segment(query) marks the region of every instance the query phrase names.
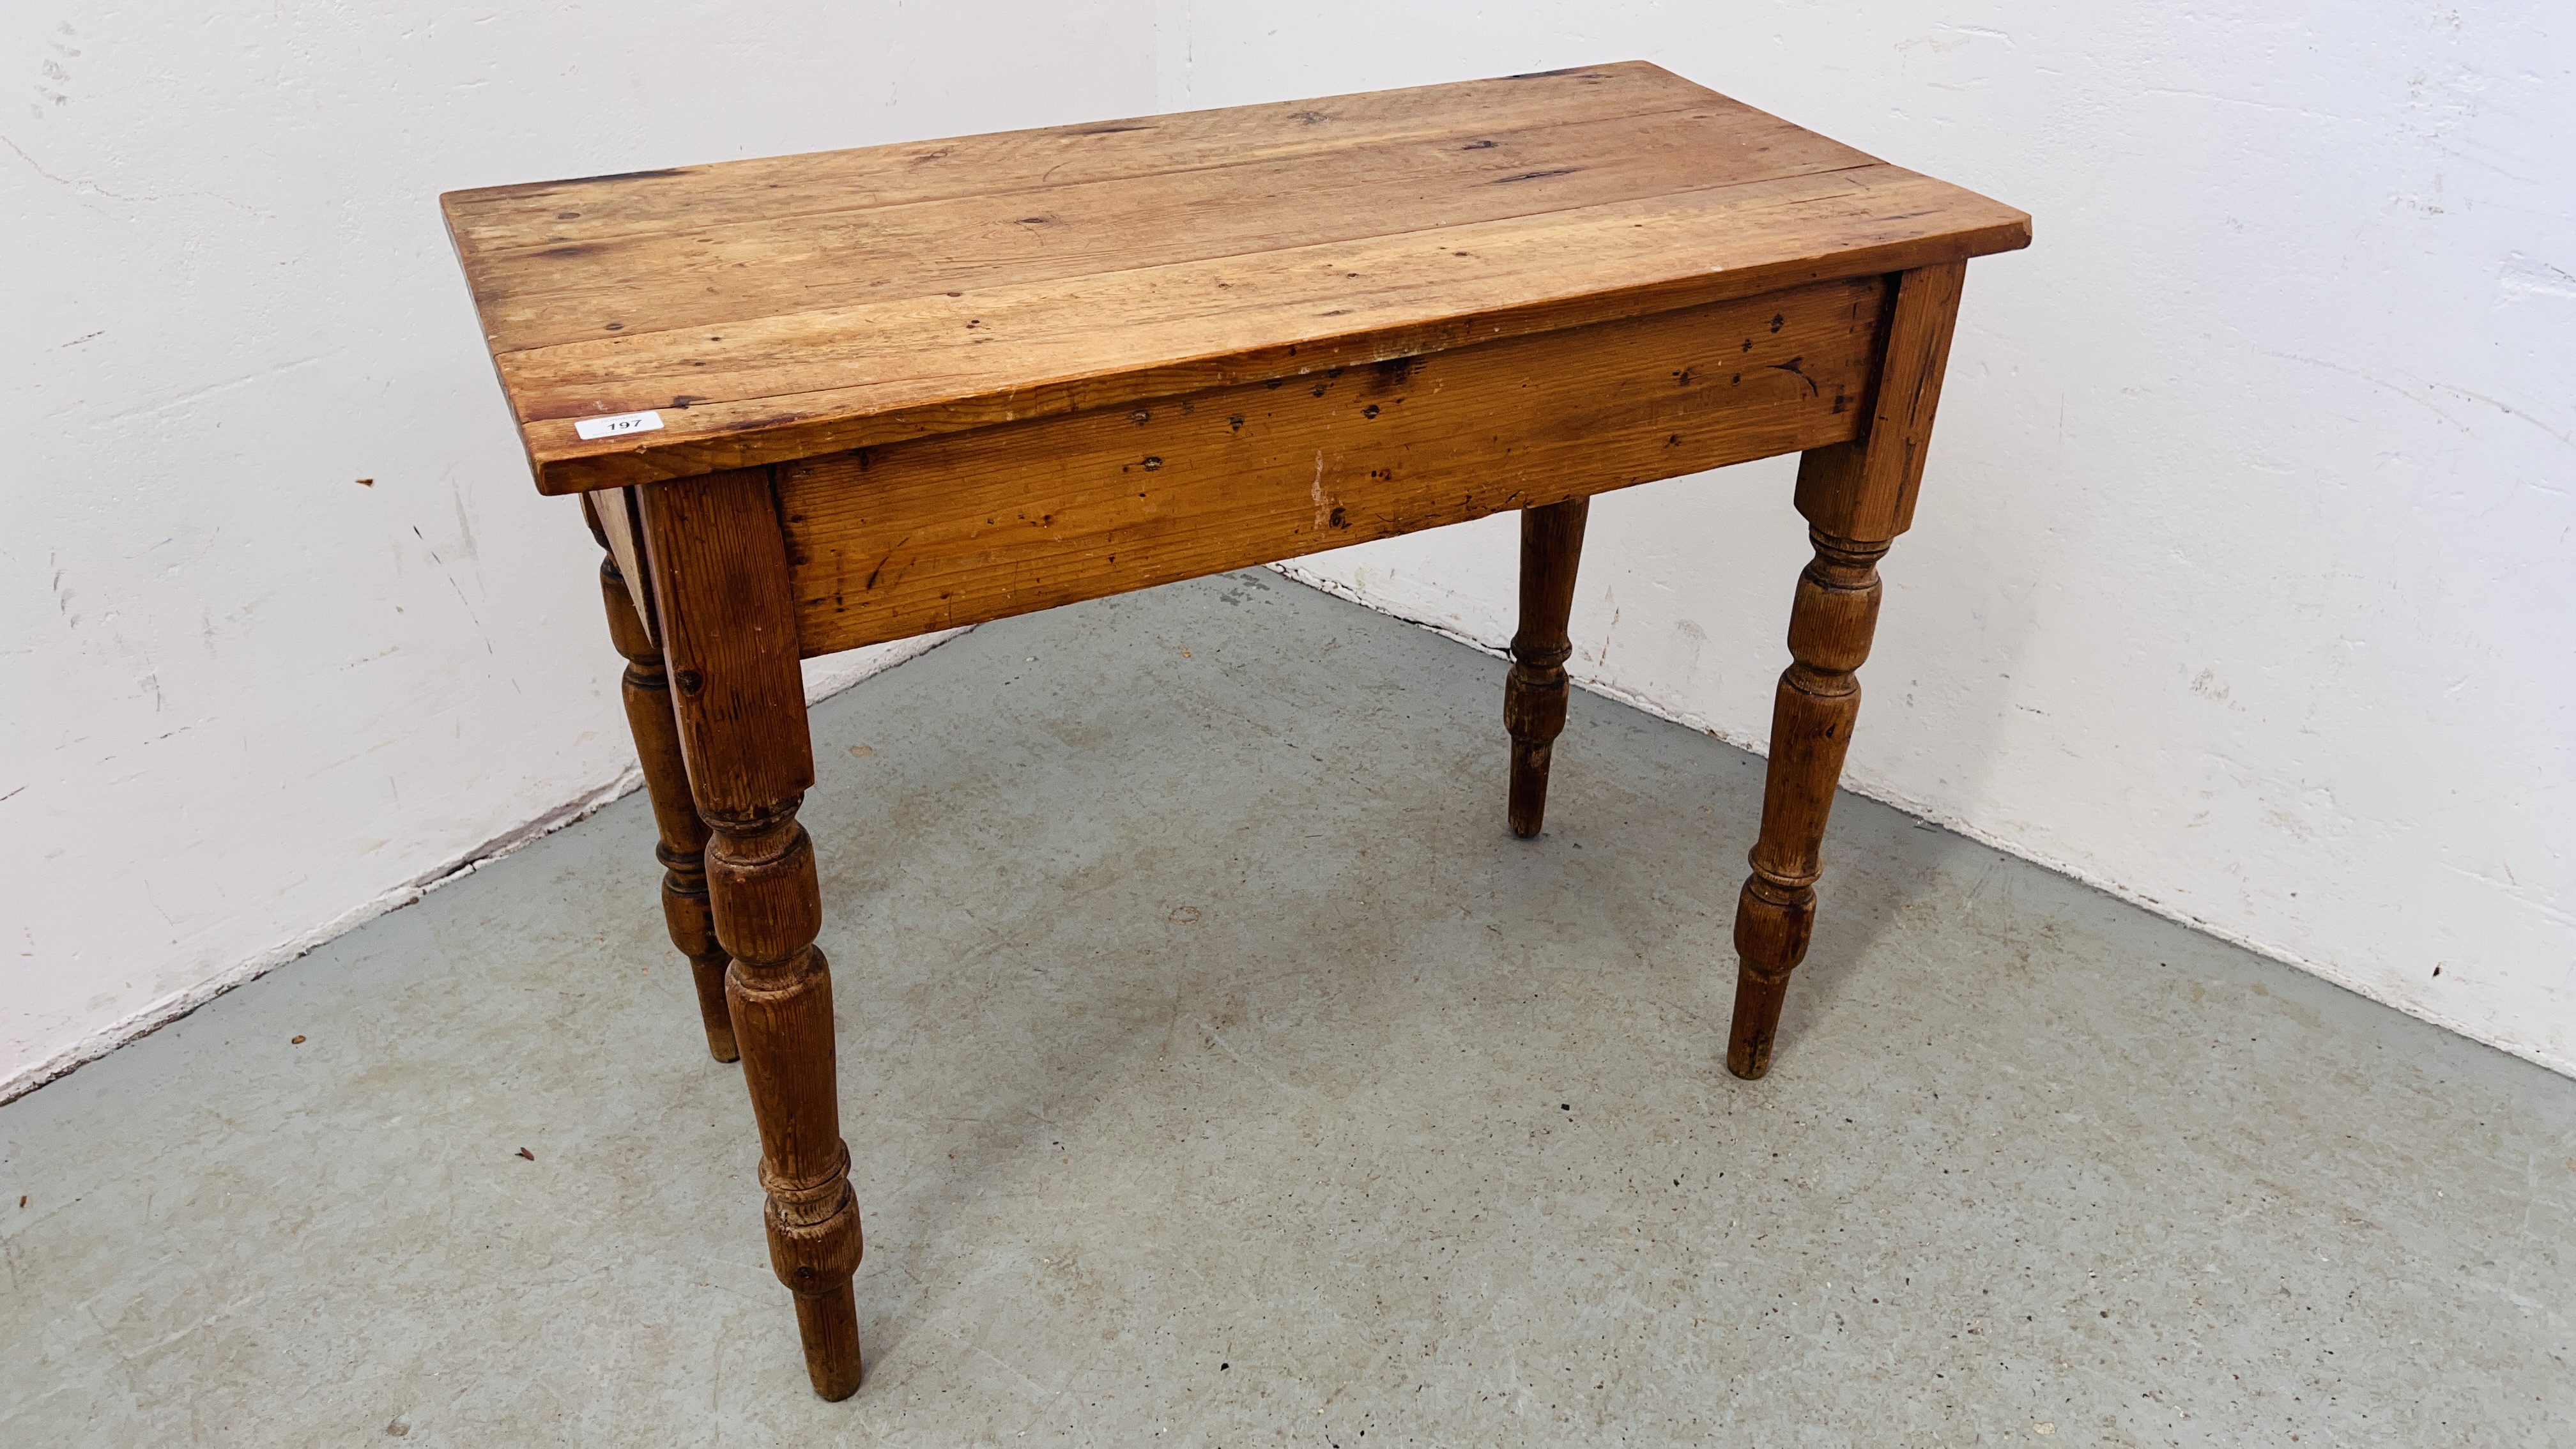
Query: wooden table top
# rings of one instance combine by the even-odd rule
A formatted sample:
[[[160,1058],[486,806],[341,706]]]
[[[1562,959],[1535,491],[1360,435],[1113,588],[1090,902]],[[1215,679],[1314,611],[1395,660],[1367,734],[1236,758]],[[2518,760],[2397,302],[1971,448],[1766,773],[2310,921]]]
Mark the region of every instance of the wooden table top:
[[[904,438],[1272,378],[2027,246],[2030,220],[2021,211],[1867,156],[1640,61],[1505,79],[449,193],[441,203],[542,492],[564,493],[814,456]],[[658,429],[584,440],[579,420],[655,411]]]

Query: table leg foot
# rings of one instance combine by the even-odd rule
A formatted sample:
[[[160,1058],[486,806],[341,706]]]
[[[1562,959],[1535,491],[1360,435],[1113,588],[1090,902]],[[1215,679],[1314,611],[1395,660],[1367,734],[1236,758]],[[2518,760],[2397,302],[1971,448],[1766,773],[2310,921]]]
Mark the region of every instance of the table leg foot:
[[[1571,651],[1567,628],[1589,499],[1577,498],[1522,511],[1519,629],[1512,642],[1513,665],[1506,682],[1504,716],[1511,742],[1508,808],[1509,827],[1517,837],[1534,839],[1541,831],[1554,742],[1565,724],[1569,685],[1564,665]]]
[[[838,1168],[818,1181],[800,1184],[778,1177],[765,1161],[761,1178],[770,1195],[764,1215],[774,1271],[793,1296],[809,1380],[815,1393],[829,1402],[846,1398],[858,1388],[862,1375],[862,1356],[852,1279],[864,1250],[858,1213],[846,1176],[846,1151],[837,1157]]]
[[[1784,887],[1757,874],[1748,880],[1740,895],[1735,931],[1740,966],[1727,1055],[1728,1069],[1739,1078],[1758,1079],[1767,1073],[1791,969],[1773,965],[1784,960],[1793,965],[1804,956],[1814,917],[1815,896],[1812,887]]]
[[[861,1385],[862,1357],[852,1284],[844,1281],[817,1294],[796,1296],[795,1303],[810,1382],[815,1393],[824,1400],[837,1402],[850,1396]]]

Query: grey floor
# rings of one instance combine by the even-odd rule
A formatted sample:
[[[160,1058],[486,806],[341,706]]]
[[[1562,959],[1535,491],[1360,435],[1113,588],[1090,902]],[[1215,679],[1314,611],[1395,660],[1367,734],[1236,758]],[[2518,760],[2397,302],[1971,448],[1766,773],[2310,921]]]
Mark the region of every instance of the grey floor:
[[[1731,909],[1760,789],[1760,762],[1684,729],[1579,695],[1542,841],[1503,832],[1498,662],[1260,571],[990,626],[833,699],[815,714],[821,780],[804,816],[822,847],[848,1127],[870,1249],[857,1281],[870,1378],[848,1404],[813,1400],[762,1241],[740,1076],[704,1056],[683,969],[660,935],[647,815],[636,798],[371,925],[0,1111],[0,1441],[9,1444],[995,1444],[2576,1444],[2576,1085],[1856,798],[1837,807],[1822,921],[1765,1082],[1723,1072]]]

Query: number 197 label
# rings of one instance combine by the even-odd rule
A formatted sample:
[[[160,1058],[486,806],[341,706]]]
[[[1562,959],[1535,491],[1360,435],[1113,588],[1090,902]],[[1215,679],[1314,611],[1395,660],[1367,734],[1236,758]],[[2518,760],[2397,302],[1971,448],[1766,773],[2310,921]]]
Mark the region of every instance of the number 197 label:
[[[663,429],[664,425],[656,410],[578,419],[575,424],[577,435],[585,441]]]

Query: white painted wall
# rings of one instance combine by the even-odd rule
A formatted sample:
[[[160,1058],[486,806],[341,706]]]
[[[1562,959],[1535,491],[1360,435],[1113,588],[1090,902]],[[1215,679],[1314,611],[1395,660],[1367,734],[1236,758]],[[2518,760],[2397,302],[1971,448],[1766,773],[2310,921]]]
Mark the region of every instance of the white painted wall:
[[[0,499],[0,1085],[0,1098],[410,895],[491,843],[616,789],[631,758],[577,508],[533,493],[434,204],[445,189],[1138,113],[1154,108],[1149,0],[950,5],[885,1],[454,7],[232,0],[135,6],[58,0],[0,8],[0,318]]]
[[[2035,214],[2036,248],[1974,265],[1916,530],[1899,542],[1848,780],[1858,788],[2549,1066],[2576,1074],[2576,199],[2576,11],[2540,3],[2073,6],[2032,0],[1630,3],[1607,0],[1308,0],[1259,7],[1161,0],[1159,70],[1166,109],[1321,94],[1639,57],[1902,164],[1979,189]],[[1595,503],[1575,619],[1578,671],[1604,689],[1749,745],[1763,742],[1793,576],[1807,555],[1782,462],[1646,487]],[[1512,628],[1515,525],[1504,518],[1310,560],[1311,572],[1382,606],[1497,644]]]
[[[2576,1072],[2576,506],[2574,27],[2536,3],[2483,15],[2391,1],[2130,11],[2031,4],[1302,1],[1257,7],[1177,0],[511,7],[418,19],[415,7],[299,3],[130,8],[67,2],[0,16],[21,91],[0,106],[0,414],[7,442],[0,585],[0,1096],[407,897],[463,859],[618,788],[629,757],[578,522],[529,488],[431,200],[461,186],[1415,83],[1639,55],[1878,153],[2031,209],[2039,246],[1975,268],[1919,529],[1900,542],[1851,779],[1861,788],[2555,1067]],[[1588,679],[1731,739],[1760,744],[1801,537],[1777,463],[1634,491],[1596,506],[1576,624]],[[1317,560],[1318,576],[1491,643],[1508,635],[1513,532],[1502,520]]]

